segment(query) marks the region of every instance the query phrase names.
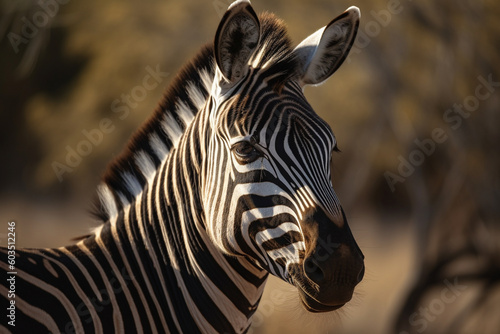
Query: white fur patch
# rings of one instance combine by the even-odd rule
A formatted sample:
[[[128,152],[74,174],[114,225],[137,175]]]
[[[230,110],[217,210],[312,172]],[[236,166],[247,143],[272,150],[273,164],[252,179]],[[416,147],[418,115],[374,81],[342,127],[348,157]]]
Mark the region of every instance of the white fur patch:
[[[205,69],[203,69],[199,71],[200,78],[205,89],[209,92],[211,91],[211,89],[213,82],[213,76],[211,76],[209,72]]]
[[[149,183],[151,183],[156,173],[156,168],[153,161],[152,160],[148,155],[147,153],[143,151],[139,151],[139,152],[135,154],[135,160],[138,167]]]
[[[142,191],[143,190],[141,185],[139,181],[131,174],[127,172],[125,172],[121,175],[125,183],[126,187],[130,194],[131,194],[135,196],[139,195]]]
[[[123,207],[125,207],[131,204],[130,203],[129,201],[122,192],[117,192],[117,194]]]
[[[269,228],[259,232],[255,236],[255,241],[260,245],[267,241],[278,238],[289,232],[294,231],[301,233],[300,228],[295,224],[291,222],[285,222],[275,228]]]
[[[90,233],[95,235],[99,235],[101,232],[104,226],[104,224],[102,224],[96,227],[92,228],[91,229]],[[83,240],[79,241],[82,243],[83,243]]]
[[[186,89],[189,97],[197,109],[199,110],[205,105],[206,99],[202,91],[200,91],[194,83],[190,82],[189,82]]]
[[[177,114],[181,119],[186,128],[191,123],[194,118],[194,116],[191,110],[187,104],[187,103],[183,101],[180,101],[176,103],[176,112]]]
[[[169,149],[156,133],[154,133],[150,135],[149,140],[150,145],[154,151],[156,155],[161,161],[165,160],[169,153]]]
[[[166,113],[164,119],[162,123],[162,127],[172,142],[175,147],[183,133],[182,129],[181,129],[176,121],[170,113]]]
[[[97,189],[99,199],[104,210],[108,216],[108,217],[112,217],[117,216],[118,213],[116,204],[115,199],[109,187],[105,184],[100,184]]]

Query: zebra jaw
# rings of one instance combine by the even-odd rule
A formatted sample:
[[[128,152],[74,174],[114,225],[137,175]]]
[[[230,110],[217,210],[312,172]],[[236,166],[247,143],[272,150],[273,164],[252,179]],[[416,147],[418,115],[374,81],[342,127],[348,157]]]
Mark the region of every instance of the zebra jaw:
[[[308,311],[314,313],[330,312],[339,309],[345,305],[345,303],[340,304],[336,305],[326,305],[321,303],[317,301],[313,298],[308,295],[303,290],[299,289],[299,298],[301,302],[303,307]]]

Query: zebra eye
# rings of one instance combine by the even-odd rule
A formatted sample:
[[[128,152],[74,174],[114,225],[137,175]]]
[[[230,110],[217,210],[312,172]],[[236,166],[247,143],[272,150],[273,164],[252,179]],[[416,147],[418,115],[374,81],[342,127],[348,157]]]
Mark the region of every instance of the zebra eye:
[[[255,161],[262,156],[261,152],[256,149],[250,142],[246,141],[242,141],[233,145],[232,150],[234,152],[235,156],[239,163],[243,164],[247,164],[251,163]]]

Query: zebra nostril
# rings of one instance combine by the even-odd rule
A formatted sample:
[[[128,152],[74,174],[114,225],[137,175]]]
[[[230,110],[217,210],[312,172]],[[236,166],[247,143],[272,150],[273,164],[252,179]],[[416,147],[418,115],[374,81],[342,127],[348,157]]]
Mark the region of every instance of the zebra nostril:
[[[314,282],[318,284],[322,283],[325,279],[325,275],[323,271],[316,262],[313,258],[307,258],[304,262],[304,267],[305,275]]]

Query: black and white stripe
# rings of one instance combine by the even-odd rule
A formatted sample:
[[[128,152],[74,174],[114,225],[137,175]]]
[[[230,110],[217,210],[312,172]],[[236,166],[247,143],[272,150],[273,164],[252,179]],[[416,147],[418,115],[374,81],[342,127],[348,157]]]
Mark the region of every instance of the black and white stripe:
[[[260,300],[268,273],[275,275],[297,286],[307,310],[324,311],[338,308],[347,299],[338,297],[338,286],[351,292],[361,276],[362,256],[350,233],[342,209],[331,185],[330,158],[337,145],[330,127],[315,114],[302,93],[304,85],[321,83],[340,66],[354,40],[359,18],[358,8],[351,8],[293,50],[283,24],[271,14],[256,16],[248,1],[239,0],[230,6],[218,29],[214,45],[206,46],[178,75],[152,117],[136,135],[122,156],[112,163],[98,191],[97,214],[104,222],[90,236],[74,245],[62,248],[18,251],[17,265],[16,332],[135,332],[231,333],[247,331]],[[337,262],[348,261],[337,268],[316,266],[323,275],[306,273],[305,264],[318,250],[317,242],[324,232],[334,230],[342,237],[334,245],[347,245]],[[327,272],[336,270],[338,275],[325,282]],[[1,285],[0,294],[5,297],[7,288]],[[2,271],[8,271],[6,262],[1,262]],[[2,330],[13,330],[0,324]]]

